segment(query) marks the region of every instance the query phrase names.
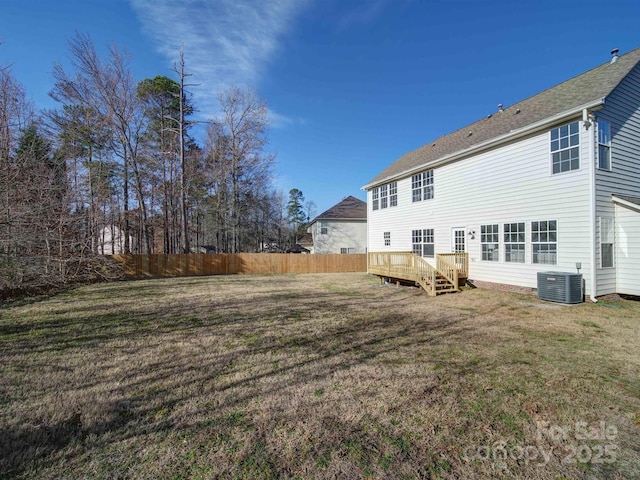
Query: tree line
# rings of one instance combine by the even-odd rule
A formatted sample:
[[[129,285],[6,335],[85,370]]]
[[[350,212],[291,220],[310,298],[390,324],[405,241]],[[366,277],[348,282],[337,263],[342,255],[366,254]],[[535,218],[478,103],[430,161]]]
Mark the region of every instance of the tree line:
[[[160,75],[138,81],[133,76],[128,55],[115,45],[101,58],[89,36],[78,34],[69,41],[70,67],[53,66],[53,84],[50,94],[59,107],[37,113],[22,86],[12,74],[10,66],[0,64],[0,269],[0,290],[21,289],[28,285],[47,285],[111,275],[111,266],[102,255],[117,253],[156,253],[284,251],[295,243],[295,232],[301,229],[313,214],[313,202],[305,204],[302,192],[293,188],[288,198],[274,187],[273,170],[276,155],[268,150],[269,115],[266,103],[254,92],[233,86],[217,95],[221,114],[197,127],[204,135],[199,143],[193,136],[197,107],[190,92],[189,76],[182,51],[174,67],[174,78]]]

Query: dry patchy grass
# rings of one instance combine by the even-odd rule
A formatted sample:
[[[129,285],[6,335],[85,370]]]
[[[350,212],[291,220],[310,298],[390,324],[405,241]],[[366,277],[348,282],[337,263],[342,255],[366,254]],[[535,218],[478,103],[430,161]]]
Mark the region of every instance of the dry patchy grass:
[[[44,301],[0,309],[0,478],[456,478],[632,478],[640,476],[640,302],[616,300],[594,305],[563,306],[539,302],[535,297],[479,290],[432,298],[415,288],[383,286],[364,274],[245,276],[155,280],[87,286]]]

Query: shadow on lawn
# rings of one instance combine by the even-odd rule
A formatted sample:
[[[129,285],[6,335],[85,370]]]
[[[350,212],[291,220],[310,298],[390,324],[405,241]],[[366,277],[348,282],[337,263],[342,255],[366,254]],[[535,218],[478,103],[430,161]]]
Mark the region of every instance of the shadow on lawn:
[[[58,452],[76,451],[80,454],[137,436],[141,433],[154,434],[173,429],[202,427],[206,421],[185,427],[180,419],[172,418],[172,413],[180,406],[199,398],[202,402],[199,411],[193,412],[197,419],[215,416],[215,412],[238,408],[252,399],[329,377],[339,370],[346,370],[400,349],[433,345],[482,333],[460,323],[478,314],[470,312],[441,315],[433,319],[398,314],[387,308],[376,309],[376,298],[341,297],[331,293],[314,292],[312,296],[302,292],[277,294],[266,292],[254,300],[260,307],[247,312],[243,298],[229,299],[185,314],[184,307],[160,308],[142,313],[95,315],[91,308],[77,309],[81,314],[75,320],[51,319],[34,323],[0,323],[0,337],[11,337],[0,345],[0,358],[5,364],[18,357],[45,361],[47,354],[65,355],[77,352],[104,363],[110,355],[104,353],[105,346],[113,342],[124,352],[122,360],[128,376],[119,378],[110,375],[77,378],[72,384],[61,384],[56,387],[68,392],[112,383],[118,386],[105,401],[100,415],[87,423],[83,409],[90,405],[76,404],[73,410],[56,413],[62,420],[24,418],[17,429],[0,428],[0,466],[4,472],[0,477],[7,478],[51,466],[60,461]],[[187,341],[196,343],[195,349],[176,350],[138,366],[127,366],[125,361],[148,349],[150,345],[163,346],[163,342]],[[246,369],[246,362],[266,354],[287,359],[286,365],[235,379],[229,372]],[[197,348],[197,340],[203,336],[227,335],[233,338],[242,338],[248,334],[254,335],[255,341],[237,343],[222,351],[211,352],[205,347]],[[330,325],[318,324],[324,316],[339,316],[341,320]],[[37,363],[31,360],[26,363],[32,366]]]

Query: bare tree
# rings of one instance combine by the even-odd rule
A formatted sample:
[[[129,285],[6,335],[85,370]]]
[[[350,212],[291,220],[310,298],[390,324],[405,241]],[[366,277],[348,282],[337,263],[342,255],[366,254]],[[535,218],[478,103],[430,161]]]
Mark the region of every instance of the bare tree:
[[[224,238],[225,250],[232,252],[237,252],[248,247],[244,245],[242,227],[249,208],[253,208],[252,201],[260,197],[255,191],[265,194],[270,181],[273,164],[275,156],[265,151],[267,143],[268,120],[266,103],[258,97],[256,93],[242,90],[238,88],[232,88],[221,93],[219,97],[222,113],[221,118],[208,128],[207,148],[209,159],[212,192],[217,201],[218,216],[224,229],[221,233]]]
[[[133,173],[133,184],[137,199],[137,209],[144,247],[143,251],[151,252],[151,241],[147,216],[146,193],[139,150],[144,122],[143,112],[136,91],[136,85],[129,67],[129,58],[114,46],[110,48],[108,60],[104,62],[98,55],[90,38],[85,35],[77,34],[69,43],[73,75],[67,73],[59,63],[54,66],[55,86],[50,96],[64,105],[80,105],[95,112],[100,117],[106,119],[113,133],[110,145],[113,152],[122,160],[125,252],[131,250],[129,239],[131,234],[130,221],[129,172]]]

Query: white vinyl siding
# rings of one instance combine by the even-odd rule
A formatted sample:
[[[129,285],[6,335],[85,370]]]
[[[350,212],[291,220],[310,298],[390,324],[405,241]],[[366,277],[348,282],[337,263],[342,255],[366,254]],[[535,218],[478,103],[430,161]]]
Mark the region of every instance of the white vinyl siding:
[[[617,293],[640,296],[640,282],[638,278],[638,272],[640,272],[640,242],[636,239],[640,238],[640,206],[634,210],[621,205],[615,205],[615,250],[617,258],[616,265],[617,275],[615,289]]]
[[[391,231],[394,251],[412,251],[411,231],[420,226],[427,226],[434,229],[434,254],[452,252],[452,227],[465,227],[467,232],[475,232],[475,236],[466,235],[466,249],[469,255],[470,279],[536,288],[537,272],[549,270],[548,264],[533,264],[530,232],[523,241],[526,257],[524,262],[508,261],[503,253],[499,262],[484,262],[481,257],[480,226],[490,224],[523,223],[530,228],[531,222],[552,219],[558,221],[557,263],[554,270],[575,272],[575,262],[583,262],[582,272],[589,288],[590,231],[589,214],[589,177],[587,168],[583,168],[566,175],[550,175],[549,144],[549,129],[515,142],[473,157],[434,168],[434,176],[437,180],[438,195],[426,202],[413,202],[412,175],[398,180],[398,208],[379,211],[368,218],[369,238],[368,252],[385,251],[382,232]],[[589,135],[580,135],[581,164],[587,164]]]
[[[607,98],[605,107],[597,112],[598,119],[609,121],[611,134],[611,171],[596,168],[597,217],[614,217],[619,209],[612,203],[612,195],[623,195],[640,197],[640,170],[638,161],[640,149],[640,68],[636,67]],[[640,255],[640,249],[635,249],[627,236],[627,254],[620,249],[625,241],[619,235],[637,231],[632,228],[625,233],[623,227],[619,225],[617,216],[615,219],[616,239],[614,268],[599,269],[597,281],[597,296],[618,292],[632,294],[630,290],[633,280],[631,266],[639,267],[640,259],[634,265],[634,255]],[[601,264],[600,249],[597,248],[597,266]],[[636,275],[640,269],[636,269],[635,284],[640,286],[640,278]],[[594,131],[594,139],[597,151],[598,140]]]

